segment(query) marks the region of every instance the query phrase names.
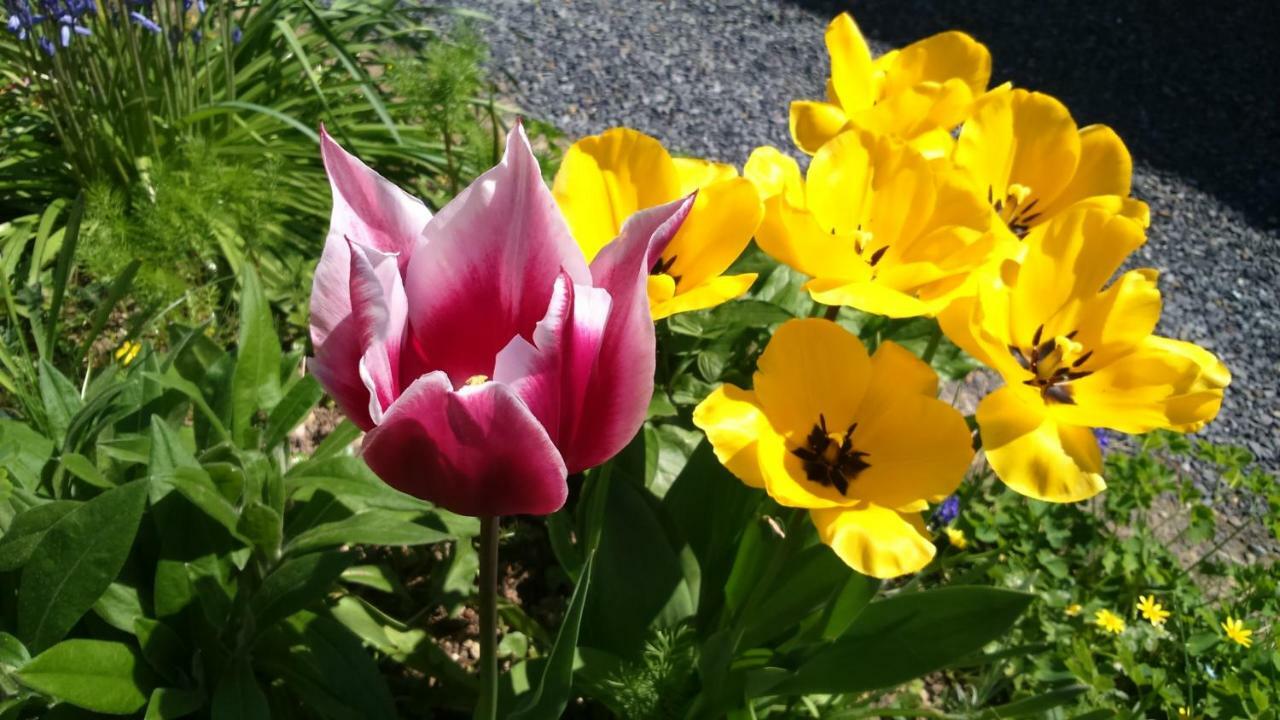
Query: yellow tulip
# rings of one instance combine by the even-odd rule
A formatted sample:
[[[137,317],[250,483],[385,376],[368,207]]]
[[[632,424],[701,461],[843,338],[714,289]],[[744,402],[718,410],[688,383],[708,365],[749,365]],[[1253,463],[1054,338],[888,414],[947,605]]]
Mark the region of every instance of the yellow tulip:
[[[971,115],[963,124],[952,157],[953,164],[970,178],[975,190],[986,199],[1007,229],[1018,238],[1079,202],[1093,198],[1095,203],[1114,204],[1124,214],[1148,226],[1150,213],[1145,203],[1129,198],[1133,163],[1126,147],[1115,132],[1105,125],[1091,125],[1080,130],[1064,105],[1049,95],[1012,88],[1006,84],[988,92],[974,102]]]
[[[745,293],[757,277],[754,273],[723,275],[749,242],[764,213],[756,189],[731,166],[695,159],[673,158],[656,139],[631,129],[617,128],[581,139],[567,151],[553,185],[554,196],[588,262],[610,241],[619,235],[623,223],[635,212],[669,202],[697,191],[694,207],[658,262],[654,264],[649,281],[650,308],[655,320],[677,313],[713,307]]]
[[[705,432],[721,462],[747,485],[763,489],[780,505],[808,509],[821,537],[850,568],[878,578],[896,577],[925,567],[936,551],[921,515],[928,502],[938,502],[957,488],[972,458],[970,434],[961,414],[936,398],[937,377],[931,368],[899,345],[885,341],[871,357],[858,338],[831,321],[801,318],[780,325],[761,355],[751,391],[728,384],[719,387],[694,410],[694,423]]]
[[[1231,374],[1215,356],[1194,344],[1152,335],[1162,308],[1155,269],[1128,270],[1103,288],[1128,255],[1144,241],[1143,227],[1132,219],[1084,202],[1027,232],[1022,260],[1005,260],[995,281],[982,284],[974,297],[958,300],[939,316],[943,329],[955,343],[1002,375],[1007,385],[982,399],[976,414],[988,463],[1001,479],[1018,492],[1044,501],[1071,502],[1089,498],[1104,489],[1101,452],[1091,428],[1099,427],[1125,433],[1142,433],[1162,428],[1185,432],[1197,430],[1216,416]]]
[[[831,62],[831,74],[827,84],[828,101],[793,101],[790,111],[790,128],[794,142],[806,153],[813,154],[844,129],[858,127],[894,135],[911,141],[928,156],[944,156],[953,145],[949,131],[964,120],[974,99],[985,91],[992,71],[989,50],[964,33],[952,31],[941,33],[872,59],[868,45],[851,16],[845,12],[831,21],[824,35]]]
[[[756,235],[760,247],[776,259],[814,278],[805,286],[814,300],[829,305],[845,305],[891,317],[935,315],[955,297],[972,292],[976,270],[990,259],[997,236],[986,232],[992,219],[989,209],[951,169],[933,164],[901,140],[861,130],[848,130],[825,144],[812,159],[804,181],[794,161],[771,148],[758,148],[748,161],[744,172],[766,198],[765,217]]]

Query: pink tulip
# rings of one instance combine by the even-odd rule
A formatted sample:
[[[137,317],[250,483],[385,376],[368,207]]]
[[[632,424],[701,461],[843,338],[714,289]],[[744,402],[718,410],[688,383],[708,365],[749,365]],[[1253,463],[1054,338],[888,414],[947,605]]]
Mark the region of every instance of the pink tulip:
[[[433,216],[426,207],[343,150],[322,130],[322,151],[334,198],[330,229],[313,284],[311,330],[315,354],[309,366],[343,411],[367,433],[362,450],[367,464],[390,485],[455,512],[470,515],[548,514],[562,507],[567,494],[566,476],[608,460],[634,436],[644,419],[653,384],[655,338],[647,297],[647,275],[690,210],[692,197],[636,214],[588,267],[542,177],[521,125],[509,133],[504,158]]]

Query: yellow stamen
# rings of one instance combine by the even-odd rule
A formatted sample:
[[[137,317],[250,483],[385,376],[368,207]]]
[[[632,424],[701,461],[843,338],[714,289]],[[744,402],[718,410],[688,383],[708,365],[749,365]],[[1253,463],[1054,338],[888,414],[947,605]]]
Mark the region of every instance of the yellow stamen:
[[[465,385],[470,386],[475,386],[483,384],[489,380],[488,376],[482,374],[478,374],[470,377],[466,380]]]

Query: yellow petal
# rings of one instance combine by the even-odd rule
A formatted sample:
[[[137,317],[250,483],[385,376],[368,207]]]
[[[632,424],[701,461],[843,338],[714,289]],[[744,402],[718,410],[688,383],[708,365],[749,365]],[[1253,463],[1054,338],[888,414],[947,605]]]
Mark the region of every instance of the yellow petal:
[[[677,295],[699,286],[724,272],[738,257],[754,235],[764,213],[764,209],[754,185],[746,178],[734,178],[713,183],[699,190],[693,207],[677,233],[663,253],[663,259],[672,262],[667,273],[677,278]]]
[[[789,125],[792,138],[796,145],[804,152],[811,155],[815,153],[829,140],[841,132],[848,125],[848,119],[842,107],[828,103],[815,101],[793,101],[790,106]]]
[[[1004,483],[1019,493],[1036,499],[1053,502],[1073,502],[1089,498],[1104,489],[1101,453],[1091,430],[1086,427],[1059,425],[1046,415],[1036,393],[1006,386],[987,396],[980,403],[976,414],[988,463]]]
[[[824,145],[813,158],[807,174],[806,191],[809,209],[822,228],[837,235],[851,235],[861,228],[864,219],[868,216],[872,194],[873,171],[872,154],[875,149],[875,135],[855,130],[842,133]]]
[[[1079,330],[1075,340],[1093,353],[1081,369],[1090,370],[1108,364],[1118,357],[1131,351],[1153,332],[1160,316],[1162,303],[1157,283],[1158,272],[1149,268],[1126,272],[1104,292],[1082,302],[1076,312],[1078,319],[1074,326]]]
[[[822,541],[831,547],[846,564],[860,573],[882,579],[892,578],[919,571],[929,564],[936,550],[918,513],[901,513],[871,504],[850,509],[842,508],[811,510],[811,517]]]
[[[753,150],[744,167],[743,176],[754,183],[763,202],[776,195],[783,195],[787,202],[798,207],[805,207],[804,183],[798,164],[795,159],[770,146],[762,146]]]
[[[1224,388],[1230,383],[1230,373],[1224,364],[1211,353],[1193,344],[1156,336],[1149,336],[1132,352],[1099,369],[1092,374],[1071,383],[1075,405],[1053,405],[1050,413],[1061,422],[1082,422],[1127,433],[1141,433],[1163,428],[1184,431],[1197,430],[1215,417],[1219,410]]]
[[[1039,210],[1047,218],[1086,198],[1103,195],[1112,195],[1124,198],[1129,195],[1132,175],[1132,162],[1129,152],[1120,138],[1112,129],[1104,125],[1092,125],[1079,130],[1080,146],[1079,161],[1069,182],[1052,201]]]
[[[553,185],[553,193],[576,240],[589,262],[603,246],[616,237],[626,219],[639,210],[655,206],[680,197],[680,183],[676,168],[666,150],[653,138],[628,128],[615,128],[598,135],[586,137],[576,142],[565,154]]]
[[[870,274],[866,263],[857,255],[853,237],[848,235],[835,236],[822,227],[808,210],[791,204],[782,196],[776,196],[765,202],[765,214],[755,236],[760,248],[776,260],[810,276],[856,279],[866,279]]]
[[[694,158],[674,158],[673,162],[676,168],[680,183],[679,195],[684,196],[718,181],[738,178],[738,171],[731,165]]]
[[[877,93],[873,82],[872,59],[868,44],[849,13],[841,13],[829,23],[825,35],[825,41],[831,62],[830,86],[847,114],[852,114],[870,106],[875,102]]]
[[[1073,208],[1031,231],[1024,241],[1026,256],[1017,272],[1016,284],[1009,298],[1009,343],[1026,348],[1039,326],[1044,325],[1043,337],[1049,338],[1075,331],[1079,304],[1093,298],[1131,252],[1143,243],[1145,238],[1142,228],[1133,220],[1087,205]]]
[[[886,79],[881,91],[886,96],[925,82],[942,84],[952,79],[958,79],[973,97],[985,92],[991,73],[991,56],[986,47],[965,33],[949,30],[915,42],[901,49],[886,69]],[[963,115],[939,122],[940,127],[951,128],[964,119]]]
[[[678,294],[660,303],[653,303],[653,293],[650,294],[652,316],[655,321],[679,313],[707,309],[736,298],[746,293],[757,278],[755,272],[746,274],[722,276],[711,278],[700,285]]]
[[[757,442],[761,431],[771,431],[761,424],[767,425],[751,391],[727,384],[717,388],[694,409],[693,423],[705,433],[717,457],[723,465],[746,484],[753,487],[764,488],[757,453]]]
[[[803,440],[822,415],[831,432],[843,432],[856,418],[856,412],[866,391],[870,361],[865,348],[859,339],[833,322],[819,319],[789,320],[778,328],[759,359],[754,379],[756,395],[770,422],[782,435]]]
[[[816,278],[805,285],[813,300],[826,305],[838,305],[852,307],[864,312],[896,318],[918,317],[931,314],[937,310],[937,306],[922,300],[912,295],[892,288],[882,283],[870,280],[848,281],[836,278]]]
[[[897,344],[887,341],[881,345],[872,359],[870,383],[858,415],[858,427],[852,438],[854,450],[869,453],[865,459],[870,465],[853,480],[849,494],[885,507],[900,509],[915,506],[922,500],[939,500],[954,491],[963,478],[973,458],[971,434],[961,414],[949,405],[936,399],[937,376],[927,364]]]

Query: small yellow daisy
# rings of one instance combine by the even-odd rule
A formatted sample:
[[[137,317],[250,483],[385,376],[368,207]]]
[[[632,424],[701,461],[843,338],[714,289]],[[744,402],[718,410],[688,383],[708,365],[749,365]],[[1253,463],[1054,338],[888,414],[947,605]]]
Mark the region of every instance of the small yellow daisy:
[[[950,544],[959,550],[963,550],[968,546],[968,541],[962,529],[948,527],[943,529],[949,540]]]
[[[129,366],[139,353],[142,347],[140,343],[135,341],[126,340],[114,353],[115,359],[125,366]]]
[[[1193,716],[1190,708],[1184,706],[1178,708],[1178,716],[1179,720],[1191,720]]]
[[[1247,648],[1251,646],[1252,642],[1251,638],[1253,631],[1245,627],[1243,621],[1228,616],[1221,626],[1229,639],[1242,646]]]
[[[1120,634],[1126,629],[1125,621],[1119,616],[1106,609],[1101,609],[1095,612],[1095,623],[1104,630],[1113,634]]]
[[[1140,596],[1137,608],[1144,618],[1148,620],[1153,626],[1159,627],[1163,625],[1171,615],[1170,611],[1165,610],[1160,603],[1156,602],[1154,596],[1149,595],[1145,596]]]
[[[1082,610],[1082,605],[1076,603],[1072,603],[1067,606],[1064,611],[1068,617],[1075,617],[1079,615]]]

